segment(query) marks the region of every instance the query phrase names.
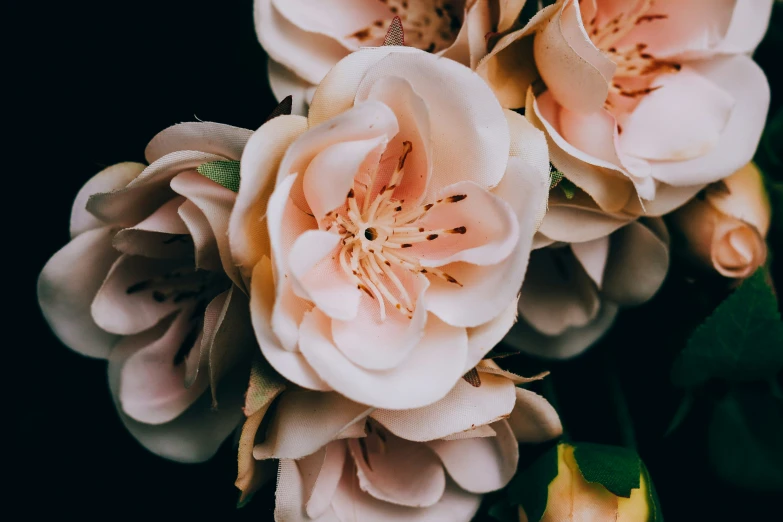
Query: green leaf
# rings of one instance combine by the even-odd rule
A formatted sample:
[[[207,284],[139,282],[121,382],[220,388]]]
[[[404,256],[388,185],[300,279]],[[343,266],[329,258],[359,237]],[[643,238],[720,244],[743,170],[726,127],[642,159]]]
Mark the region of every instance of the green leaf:
[[[546,509],[549,485],[556,477],[558,473],[558,445],[553,445],[532,462],[526,469],[519,471],[509,484],[507,490],[508,500],[511,505],[522,505],[530,522],[539,522]]]
[[[623,447],[586,443],[575,444],[574,457],[586,481],[601,484],[609,491],[618,496],[629,498],[632,490],[640,487],[641,461],[638,455],[632,450]]]
[[[751,489],[763,491],[783,491],[783,411],[774,398],[767,394],[735,390],[729,394],[716,405],[709,427],[708,448],[711,461],[718,475],[730,483]]]
[[[679,354],[672,371],[672,380],[676,386],[691,387],[702,384],[712,378],[719,378],[731,381],[749,381],[765,379],[778,373],[783,367],[783,327],[774,294],[766,282],[763,270],[759,270],[742,283],[740,287],[717,307],[710,317],[692,334],[685,349]]]
[[[575,184],[566,178],[563,178],[559,185],[560,188],[564,194],[567,199],[573,199],[577,188]]]
[[[198,172],[213,181],[234,192],[238,192],[240,181],[240,161],[230,160],[228,161],[217,161],[201,164],[197,169]]]
[[[664,435],[664,438],[672,434],[681,424],[687,416],[693,406],[694,400],[693,393],[687,392],[674,415],[667,430]]]
[[[555,187],[563,180],[564,176],[562,172],[560,171],[550,162],[550,190]]]

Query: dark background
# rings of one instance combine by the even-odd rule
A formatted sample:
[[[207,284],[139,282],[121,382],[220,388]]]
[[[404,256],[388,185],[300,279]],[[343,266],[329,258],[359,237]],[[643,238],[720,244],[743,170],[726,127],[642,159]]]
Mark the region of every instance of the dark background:
[[[5,453],[12,465],[2,467],[6,492],[3,509],[17,514],[12,519],[70,515],[124,519],[143,514],[155,520],[169,514],[183,520],[272,520],[273,487],[264,488],[246,508],[236,511],[235,452],[229,441],[211,462],[199,465],[174,464],[152,455],[135,442],[117,419],[106,384],[105,363],[81,357],[63,347],[47,328],[36,305],[35,280],[46,260],[68,240],[68,219],[73,197],[89,176],[119,161],[142,161],[145,143],[163,128],[182,121],[209,120],[256,129],[276,104],[266,83],[266,58],[253,33],[252,0],[225,2],[190,0],[111,2],[95,0],[78,2],[5,0],[3,8],[4,185],[6,302],[3,308],[6,353],[3,366],[5,404],[13,405],[10,414],[4,412],[3,432],[12,434]],[[690,329],[694,307],[702,306],[704,315],[714,304],[700,287],[685,282],[688,275],[675,266],[663,291],[651,304],[626,312],[604,342],[583,357],[551,366],[570,433],[575,439],[611,443],[620,442],[603,373],[608,355],[618,365],[636,426],[640,452],[651,471],[668,521],[737,520],[780,520],[780,509],[770,494],[751,493],[723,484],[710,473],[705,447],[707,410],[699,407],[674,436],[663,435],[681,397],[668,383],[668,371],[679,346],[670,342],[671,333]],[[763,43],[757,55],[773,86],[773,108],[781,105],[780,41]],[[538,363],[520,358],[511,364],[531,371]]]

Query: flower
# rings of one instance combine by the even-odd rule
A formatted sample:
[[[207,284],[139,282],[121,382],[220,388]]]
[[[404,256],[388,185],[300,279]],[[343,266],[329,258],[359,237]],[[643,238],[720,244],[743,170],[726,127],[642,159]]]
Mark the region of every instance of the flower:
[[[724,277],[741,279],[748,277],[765,262],[767,254],[765,239],[770,226],[771,207],[760,172],[754,164],[750,163],[729,177],[707,188],[703,198],[697,198],[671,215],[673,224],[681,231],[686,241],[690,256],[699,264],[713,269]]]
[[[639,487],[631,490],[630,498],[620,497],[607,490],[603,485],[585,480],[574,456],[574,447],[568,444],[560,444],[557,449],[558,457],[557,467],[558,473],[555,479],[549,484],[546,510],[540,522],[560,522],[580,520],[612,520],[620,522],[645,522],[650,518],[651,506],[650,486],[645,471],[641,472]],[[528,522],[528,518],[522,506],[519,506],[520,522]]]
[[[471,369],[511,327],[535,229],[545,209],[548,186],[548,164],[544,136],[518,114],[502,110],[484,81],[459,63],[414,49],[392,46],[360,50],[339,62],[316,91],[308,117],[280,116],[261,127],[248,143],[242,158],[240,189],[229,232],[233,257],[244,275],[251,278],[251,314],[261,350],[272,366],[286,378],[307,389],[338,392],[355,402],[393,409],[421,407],[443,398],[465,372]]]
[[[669,235],[661,218],[637,220],[626,225],[607,236],[602,235],[594,239],[585,236],[581,242],[572,237],[548,238],[544,234],[550,230],[542,228],[536,239],[537,246],[542,247],[532,253],[525,282],[522,288],[519,304],[520,320],[506,337],[505,341],[519,350],[547,358],[568,358],[579,354],[600,338],[612,325],[619,307],[639,305],[652,298],[664,281],[669,265]]]
[[[378,46],[383,42],[393,18],[399,16],[404,27],[406,45],[448,57],[474,68],[479,59],[486,54],[486,34],[497,31],[505,31],[513,24],[524,4],[524,0],[418,0],[414,1],[402,0],[366,1],[362,0],[334,0],[327,2],[309,2],[302,0],[255,0],[255,27],[259,40],[270,57],[268,64],[270,83],[278,100],[290,94],[294,95],[295,113],[302,113],[312,97],[315,87],[335,64],[350,53],[363,47]]]
[[[608,213],[625,212],[658,216],[677,208],[707,184],[726,177],[750,161],[760,137],[769,103],[769,89],[762,70],[747,56],[761,40],[769,19],[772,1],[684,2],[664,0],[588,1],[561,0],[538,13],[526,27],[505,35],[476,69],[491,84],[504,106],[517,107],[527,104],[526,116],[539,122],[549,135],[552,163]],[[546,88],[536,88],[535,97],[526,95],[539,74]]]
[[[315,392],[294,388],[285,390],[263,381],[258,373],[250,389],[275,390],[265,394],[264,413],[275,399],[274,412],[260,444],[252,445],[261,419],[252,417],[246,422],[240,441],[240,476],[247,472],[250,452],[257,460],[279,459],[276,499],[275,521],[336,520],[342,522],[376,520],[469,521],[478,509],[482,494],[503,488],[515,473],[518,459],[518,442],[533,443],[555,438],[563,432],[555,410],[546,400],[532,392],[514,385],[543,377],[523,378],[500,369],[491,361],[482,361],[476,369],[477,384],[461,380],[446,397],[427,407],[403,411],[376,409],[356,403],[333,392]]]
[[[195,171],[203,163],[238,159],[251,131],[213,123],[184,123],[166,129],[153,138],[145,152],[149,166],[125,162],[107,168],[88,181],[76,196],[71,217],[71,241],[45,265],[38,280],[38,299],[45,318],[60,340],[78,353],[108,360],[111,392],[125,426],[148,449],[167,458],[190,462],[208,459],[241,418],[242,380],[232,380],[229,375],[236,363],[254,343],[243,282],[231,260],[226,231],[235,194]]]

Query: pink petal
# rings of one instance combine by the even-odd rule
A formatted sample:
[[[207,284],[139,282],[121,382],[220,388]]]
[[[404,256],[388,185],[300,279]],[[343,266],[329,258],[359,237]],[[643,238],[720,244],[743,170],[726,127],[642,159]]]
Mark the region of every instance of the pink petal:
[[[575,197],[572,203],[553,202],[539,230],[543,235],[551,240],[565,242],[592,241],[606,236],[625,225],[634,218],[630,215],[605,213],[593,205],[585,206]]]
[[[437,456],[425,444],[413,442],[399,438],[390,433],[377,434],[374,430],[364,439],[348,439],[349,452],[355,464],[360,488],[377,499],[398,505],[421,508],[434,505],[442,498],[445,489],[446,479],[443,467]]]
[[[354,185],[354,179],[362,175],[367,171],[377,167],[381,155],[384,151],[388,142],[388,136],[379,136],[366,140],[338,142],[323,149],[314,157],[307,167],[302,182],[302,188],[310,211],[319,222],[330,212],[345,205],[347,195]]]
[[[686,186],[713,182],[728,176],[750,162],[758,144],[765,121],[770,99],[769,87],[763,72],[751,59],[743,55],[721,58],[691,64],[692,68],[699,74],[725,91],[736,101],[728,121],[716,145],[706,154],[700,157],[684,161],[654,162],[652,166],[652,177],[671,185]]]
[[[388,307],[385,320],[381,320],[379,305],[376,301],[352,286],[359,295],[357,299],[358,308],[356,316],[350,320],[342,320],[332,317],[330,335],[335,345],[350,362],[366,370],[390,370],[401,364],[419,344],[424,335],[428,316],[426,303],[424,296],[429,286],[425,277],[399,272],[399,277],[415,304],[412,319]]]
[[[405,161],[403,178],[393,193],[393,198],[406,201],[405,205],[412,205],[420,202],[426,193],[427,187],[432,175],[432,152],[431,148],[432,138],[428,106],[406,79],[395,76],[387,76],[379,79],[374,83],[369,91],[363,93],[362,98],[357,98],[357,102],[368,100],[376,100],[385,104],[395,113],[399,127],[399,132],[390,142],[385,152],[372,193],[380,192],[381,188],[387,185],[399,161],[404,141],[410,142],[412,148]]]
[[[311,454],[337,437],[344,429],[366,417],[372,409],[349,400],[336,393],[327,393],[304,390],[288,390],[278,400],[275,416],[268,428],[266,438],[254,447],[253,454],[257,460],[272,458],[289,458],[298,459]]]
[[[399,129],[395,114],[384,104],[373,100],[358,105],[334,118],[327,124],[311,127],[290,145],[279,166],[276,190],[279,190],[285,178],[291,174],[303,173],[316,156],[328,147],[342,142],[371,140],[382,137],[389,140],[397,134]],[[303,176],[299,174],[289,196],[297,207],[304,212],[312,214],[313,212],[308,205],[303,186]],[[347,196],[347,189],[343,195]]]
[[[173,321],[163,335],[135,352],[126,359],[121,372],[118,397],[124,411],[133,419],[148,424],[162,424],[170,421],[177,417],[199,398],[209,384],[209,380],[203,373],[189,388],[185,388],[185,361],[176,358],[183,349],[198,355],[202,337],[201,326],[191,319],[192,310],[184,309]],[[199,335],[192,339],[188,337],[196,327]]]
[[[501,198],[468,181],[463,181],[445,188],[437,196],[438,201],[453,196],[468,196],[459,202],[437,205],[415,224],[430,230],[450,230],[465,226],[466,232],[440,234],[435,240],[416,244],[409,250],[410,254],[418,258],[422,266],[441,266],[459,261],[483,266],[497,264],[509,256],[516,246],[520,238],[519,221],[512,207]]]
[[[315,453],[297,461],[297,466],[301,474],[304,485],[306,513],[310,518],[317,519],[329,510],[332,498],[337,488],[343,472],[346,456],[346,444],[340,441],[336,441],[328,444]]]
[[[292,96],[292,115],[306,116],[308,108],[315,91],[314,85],[304,80],[283,65],[268,57],[267,70],[267,74],[272,92],[277,100],[281,101],[288,96]]]
[[[274,6],[282,16],[305,32],[327,35],[340,42],[350,50],[355,50],[352,40],[357,38],[354,33],[367,28],[376,21],[380,20],[384,21],[392,18],[395,14],[381,2],[367,2],[359,0],[322,0],[314,4],[306,0],[272,0]],[[382,42],[361,41],[362,46],[372,46]]]
[[[247,375],[244,368],[239,368],[225,378],[225,384],[218,393],[218,408],[214,410],[211,395],[205,394],[181,415],[167,423],[156,425],[143,424],[130,418],[122,410],[118,402],[120,381],[120,376],[126,359],[138,350],[150,344],[161,332],[156,328],[137,335],[126,337],[113,349],[109,362],[109,382],[113,398],[122,422],[134,437],[146,448],[152,452],[165,458],[180,462],[203,462],[212,457],[224,441],[237,427],[243,418],[242,409],[247,382]]]
[[[584,29],[578,1],[567,0],[561,4],[561,8],[535,37],[534,51],[536,64],[543,80],[558,103],[572,111],[587,112],[600,110],[608,95],[609,85],[616,68],[615,64],[592,44]]]
[[[245,277],[249,277],[254,265],[265,255],[269,255],[269,238],[266,223],[267,204],[275,185],[278,166],[281,159],[290,144],[308,128],[305,118],[294,116],[279,116],[262,125],[249,140],[242,156],[240,172],[240,187],[230,219],[229,230],[229,238],[232,256]]]
[[[125,335],[138,333],[152,327],[165,317],[180,309],[181,305],[172,299],[158,300],[153,296],[154,288],[128,292],[134,285],[154,278],[161,277],[182,266],[182,260],[161,260],[135,256],[122,255],[113,265],[100,289],[95,296],[91,307],[93,319],[100,327],[109,332]]]
[[[653,220],[644,220],[631,223],[611,236],[612,249],[608,260],[602,295],[613,302],[624,305],[637,305],[645,302],[651,298],[661,286],[669,268],[669,237],[662,219],[658,218]]]
[[[217,240],[208,220],[202,211],[192,201],[186,200],[178,209],[178,214],[186,226],[192,242],[191,248],[195,250],[195,264],[196,268],[218,272],[223,271],[223,267],[218,246]]]
[[[468,493],[448,481],[444,493],[439,502],[432,506],[425,508],[415,508],[393,504],[379,500],[363,492],[360,488],[356,474],[350,472],[350,468],[346,464],[346,468],[332,502],[332,507],[341,522],[362,522],[366,521],[381,522],[397,522],[402,520],[414,522],[469,522],[478,510],[481,500],[481,496]]]
[[[106,168],[88,180],[78,193],[74,201],[71,214],[70,229],[71,238],[89,230],[104,226],[106,224],[85,209],[89,197],[94,194],[109,192],[121,189],[133,180],[144,170],[145,166],[139,163],[126,162],[116,164]]]
[[[513,431],[516,440],[523,443],[539,443],[559,437],[563,431],[562,425],[557,412],[547,400],[539,395],[523,388],[515,388],[516,396],[516,404],[507,421]]]
[[[428,406],[406,410],[377,409],[370,415],[394,434],[407,440],[416,441],[429,441],[468,431],[476,427],[491,424],[509,415],[514,406],[516,400],[514,383],[504,377],[488,374],[481,374],[482,385],[478,387],[474,387],[463,379],[459,380],[450,392],[442,399]]]
[[[193,256],[193,246],[189,238],[178,238],[174,236],[189,236],[189,230],[178,214],[178,209],[186,199],[179,197],[175,197],[163,205],[147,218],[134,227],[121,230],[117,233],[113,241],[113,246],[122,253],[132,255],[140,255],[148,257],[175,259],[186,259]]]
[[[452,479],[464,490],[474,493],[486,493],[503,488],[515,474],[519,457],[517,441],[508,423],[504,420],[491,425],[498,435],[494,437],[470,438],[449,441],[437,440],[426,443],[439,457]]]
[[[174,176],[183,171],[194,170],[206,162],[226,160],[224,156],[194,151],[182,151],[162,157],[151,164],[129,184],[123,188],[109,192],[94,194],[89,197],[86,207],[88,211],[104,222],[127,227],[132,227],[155,211],[174,196],[168,185]]]
[[[47,322],[59,339],[70,348],[86,356],[101,358],[107,358],[118,337],[98,327],[91,315],[91,305],[95,295],[101,287],[106,276],[120,254],[111,245],[114,232],[108,227],[85,231],[77,236],[53,256],[43,268],[37,282],[37,294],[39,305]]]
[[[262,354],[275,370],[292,382],[305,388],[329,392],[331,388],[322,380],[318,376],[299,351],[294,351],[286,349],[272,328],[272,313],[274,304],[275,288],[273,279],[271,261],[267,258],[263,258],[255,267],[251,280],[251,293],[250,302],[252,323]],[[301,319],[293,315],[288,325],[291,330],[290,335],[296,341],[299,334],[298,330]],[[289,287],[288,292],[292,294]]]
[[[273,0],[259,0],[254,3],[254,17],[257,37],[270,58],[282,64],[311,84],[318,84],[330,69],[335,64],[350,51],[333,38],[303,30],[284,17],[274,4]]]
[[[518,295],[515,295],[502,312],[492,320],[477,327],[467,328],[468,336],[469,352],[465,367],[466,372],[476,366],[479,362],[488,352],[502,341],[505,336],[516,322],[518,311]]]
[[[536,251],[531,256],[526,279],[521,291],[519,306],[520,315],[535,328],[546,335],[560,335],[570,327],[578,327],[585,326],[597,316],[600,305],[597,289],[569,249],[551,247]]]
[[[508,344],[521,351],[539,357],[551,359],[567,359],[579,355],[601,338],[612,325],[617,314],[618,309],[617,305],[604,301],[594,320],[582,327],[573,327],[566,329],[563,333],[553,336],[546,335],[540,332],[523,320],[519,321],[509,333],[504,340]]]
[[[570,245],[573,253],[585,271],[595,283],[598,288],[601,288],[608,257],[610,241],[608,235],[594,240],[580,243],[573,243]]]
[[[414,408],[430,404],[444,397],[461,376],[467,351],[467,336],[464,329],[451,327],[432,316],[428,318],[425,335],[407,358],[394,368],[382,371],[367,370],[357,366],[347,359],[335,345],[329,335],[329,319],[317,309],[306,314],[300,328],[299,348],[306,359],[322,379],[334,389],[349,398],[372,406],[393,409]]]
[[[145,157],[148,163],[152,163],[169,154],[182,151],[198,151],[222,156],[227,159],[239,160],[246,144],[253,132],[250,130],[212,122],[185,122],[170,127],[160,132],[150,141],[145,150]]]
[[[502,110],[492,91],[479,76],[466,67],[450,60],[445,60],[426,52],[393,52],[368,68],[356,92],[356,100],[364,99],[380,79],[392,75],[404,78],[428,108],[432,137],[438,137],[431,142],[433,174],[428,186],[427,199],[434,198],[442,189],[461,181],[471,181],[486,189],[496,186],[502,178],[505,171],[509,149],[509,130]]]

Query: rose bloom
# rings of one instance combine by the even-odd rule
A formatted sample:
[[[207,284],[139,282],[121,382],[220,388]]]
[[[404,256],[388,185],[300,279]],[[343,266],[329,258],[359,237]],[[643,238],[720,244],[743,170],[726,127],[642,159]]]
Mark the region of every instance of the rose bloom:
[[[230,228],[231,253],[244,274],[251,278],[251,314],[261,350],[273,367],[290,381],[312,390],[336,391],[357,402],[390,409],[418,408],[441,399],[507,332],[515,319],[517,295],[522,283],[535,229],[545,209],[549,178],[545,138],[521,116],[501,109],[487,84],[465,66],[418,50],[402,47],[384,47],[359,50],[336,65],[317,89],[308,117],[281,116],[262,126],[250,140],[242,158],[240,189]]]
[[[549,485],[546,509],[540,522],[591,521],[644,522],[649,520],[651,509],[650,485],[643,471],[640,475],[640,487],[632,490],[629,498],[617,496],[600,484],[588,482],[584,479],[574,456],[574,446],[562,443],[558,447],[558,475]],[[519,522],[529,522],[527,515],[521,505],[519,511]]]
[[[760,171],[754,164],[750,163],[731,176],[707,188],[703,198],[697,198],[671,215],[672,222],[684,236],[688,253],[697,264],[714,270],[724,277],[741,279],[749,276],[766,261],[767,251],[765,239],[770,226],[771,208]]]
[[[521,351],[548,358],[568,358],[579,354],[599,339],[612,325],[620,306],[640,305],[653,297],[663,283],[669,267],[669,235],[661,218],[637,220],[626,225],[607,236],[602,235],[594,239],[570,237],[550,238],[544,235],[551,230],[542,227],[536,238],[537,249],[532,253],[519,303],[519,321],[504,340]]]
[[[659,216],[683,204],[707,184],[726,177],[750,161],[760,137],[769,103],[769,89],[762,70],[748,57],[765,33],[773,1],[590,0],[586,1],[561,0],[538,13],[525,27],[505,35],[476,69],[490,83],[505,107],[527,106],[526,116],[537,119],[550,138],[551,162],[590,197],[598,208],[608,213]],[[543,85],[534,83],[539,76]]]
[[[504,31],[511,27],[524,4],[524,0],[354,0],[255,0],[255,21],[258,38],[268,55],[269,79],[274,93],[280,100],[289,94],[294,96],[294,113],[303,113],[312,96],[315,87],[338,61],[362,47],[378,46],[383,42],[393,18],[399,16],[403,25],[406,45],[450,58],[473,68],[486,53],[486,34],[497,31]]]
[[[404,411],[376,409],[351,401],[334,392],[314,392],[294,387],[283,391],[283,387],[251,382],[248,398],[255,397],[259,410],[245,423],[240,442],[240,488],[246,487],[252,459],[279,459],[275,513],[275,520],[296,522],[319,521],[470,521],[477,511],[483,494],[503,488],[515,474],[518,460],[518,444],[542,442],[561,435],[562,427],[555,411],[545,399],[530,391],[514,386],[531,380],[503,371],[491,361],[482,361],[476,369],[476,380],[471,384],[462,379],[443,399],[429,406]],[[257,432],[261,418],[268,411],[274,411],[265,431]],[[262,442],[253,445],[257,435]]]
[[[38,299],[44,315],[56,335],[69,347],[86,356],[107,359],[111,392],[125,426],[148,449],[167,458],[188,462],[207,460],[241,420],[241,401],[245,376],[232,381],[230,373],[242,354],[255,345],[249,319],[243,281],[230,259],[227,236],[229,216],[236,194],[195,171],[204,162],[238,160],[251,131],[213,123],[185,123],[163,130],[149,144],[144,154],[149,164],[123,163],[107,168],[88,181],[76,196],[71,217],[71,241],[48,261],[38,280]]]

